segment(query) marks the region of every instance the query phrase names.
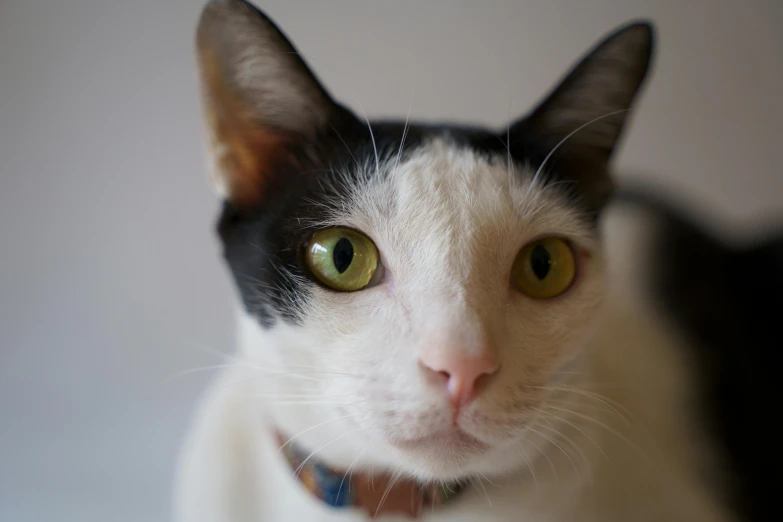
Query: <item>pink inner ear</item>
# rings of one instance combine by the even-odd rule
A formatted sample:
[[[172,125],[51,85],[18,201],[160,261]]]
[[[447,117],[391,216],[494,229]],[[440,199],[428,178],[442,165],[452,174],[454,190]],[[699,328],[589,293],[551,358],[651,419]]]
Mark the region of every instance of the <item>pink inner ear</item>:
[[[211,146],[217,172],[226,187],[227,197],[231,202],[241,207],[250,207],[262,203],[269,180],[281,163],[297,161],[288,148],[292,136],[285,132],[271,129],[253,121],[250,116],[253,112],[239,94],[227,83],[225,73],[210,51],[205,49],[201,55],[202,73],[205,91],[205,111],[206,121],[211,130]]]
[[[283,161],[294,161],[286,146],[288,141],[285,135],[265,130],[246,127],[226,129],[223,135],[217,137],[224,151],[216,165],[224,177],[228,197],[231,202],[243,207],[258,205],[263,202],[270,179]]]

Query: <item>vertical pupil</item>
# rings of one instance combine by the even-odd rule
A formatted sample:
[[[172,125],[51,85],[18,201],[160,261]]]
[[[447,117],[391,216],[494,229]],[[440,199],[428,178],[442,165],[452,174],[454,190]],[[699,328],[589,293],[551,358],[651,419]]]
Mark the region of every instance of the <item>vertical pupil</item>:
[[[535,275],[541,280],[542,280],[546,277],[550,270],[552,262],[550,254],[546,248],[542,245],[538,245],[531,251],[531,267]]]
[[[340,274],[344,273],[348,269],[352,262],[354,254],[354,249],[350,240],[344,237],[337,241],[334,247],[333,254],[333,262],[335,267]]]

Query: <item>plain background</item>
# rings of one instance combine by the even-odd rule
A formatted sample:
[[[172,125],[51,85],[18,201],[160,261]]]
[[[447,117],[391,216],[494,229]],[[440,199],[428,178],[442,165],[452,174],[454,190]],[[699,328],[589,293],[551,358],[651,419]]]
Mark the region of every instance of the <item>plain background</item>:
[[[222,265],[212,229],[218,204],[207,184],[191,37],[202,2],[198,0],[0,0],[0,520],[5,522],[78,521],[162,521],[168,519],[172,475],[177,449],[196,398],[210,376],[209,372],[171,379],[177,372],[222,362],[219,353],[231,352],[234,291]],[[778,160],[783,141],[783,3],[779,0],[602,0],[339,2],[276,0],[261,4],[290,36],[337,98],[372,116],[404,116],[411,104],[413,118],[457,120],[499,125],[527,110],[584,50],[612,27],[635,17],[650,17],[658,23],[659,48],[653,77],[618,158],[620,176],[643,176],[694,199],[718,222],[754,229],[754,220],[773,217],[783,209],[783,177]]]

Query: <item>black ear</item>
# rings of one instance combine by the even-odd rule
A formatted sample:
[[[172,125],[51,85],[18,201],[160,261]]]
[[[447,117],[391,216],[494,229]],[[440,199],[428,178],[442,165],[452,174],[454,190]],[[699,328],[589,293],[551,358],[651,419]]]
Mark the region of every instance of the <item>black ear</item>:
[[[219,190],[228,201],[240,207],[254,206],[263,203],[277,175],[302,170],[320,133],[327,132],[331,122],[345,111],[334,102],[288,40],[269,18],[249,3],[239,0],[211,0],[204,9],[198,25],[196,43],[202,86],[202,98],[207,126],[213,178]]]
[[[558,148],[547,160],[547,167],[561,177],[576,181],[578,191],[591,207],[600,208],[611,193],[612,184],[607,171],[608,161],[619,139],[630,109],[647,73],[653,49],[653,28],[649,22],[637,22],[619,29],[594,47],[566,76],[548,96],[529,116],[510,127],[511,146],[524,147],[526,156],[535,158],[539,164],[554,150]],[[531,155],[531,149],[535,149],[539,152]]]

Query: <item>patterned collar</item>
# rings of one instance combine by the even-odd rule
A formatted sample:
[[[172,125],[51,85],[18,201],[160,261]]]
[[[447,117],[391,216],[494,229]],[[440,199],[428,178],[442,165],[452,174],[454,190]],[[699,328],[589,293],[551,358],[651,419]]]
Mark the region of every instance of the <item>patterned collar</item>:
[[[463,489],[462,484],[449,487],[434,485],[423,485],[409,479],[394,480],[391,476],[385,475],[380,476],[361,473],[348,473],[331,468],[313,458],[308,458],[309,454],[292,444],[278,432],[277,437],[282,453],[296,476],[309,492],[330,506],[337,508],[355,507],[363,510],[372,518],[388,513],[404,514],[416,519],[423,510],[430,510],[455,498]]]

